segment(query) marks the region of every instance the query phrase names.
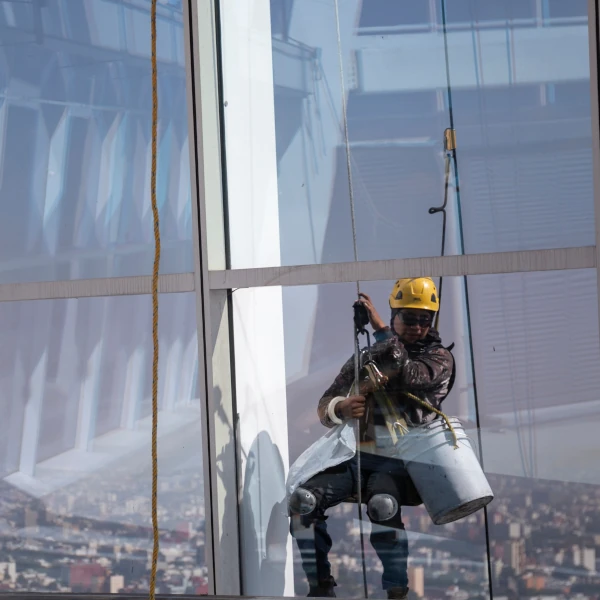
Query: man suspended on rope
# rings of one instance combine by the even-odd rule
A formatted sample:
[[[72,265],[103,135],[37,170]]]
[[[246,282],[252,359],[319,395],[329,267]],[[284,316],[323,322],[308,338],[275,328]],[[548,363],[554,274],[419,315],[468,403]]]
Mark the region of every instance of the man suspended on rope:
[[[370,541],[383,565],[382,585],[389,598],[403,599],[409,595],[407,570],[408,544],[399,506],[421,504],[421,500],[401,460],[394,458],[394,447],[398,438],[412,427],[431,422],[439,415],[427,409],[428,405],[437,410],[451,389],[454,378],[454,362],[451,352],[442,345],[438,332],[432,329],[433,318],[439,309],[438,291],[430,278],[398,279],[390,296],[391,318],[390,326],[386,326],[366,294],[361,294],[360,302],[367,310],[376,341],[369,354],[380,376],[379,388],[365,367],[361,369],[359,393],[350,393],[354,380],[354,357],[348,360],[318,403],[318,413],[323,426],[349,431],[340,426],[352,419],[359,419],[360,473],[356,453],[348,460],[336,463],[336,451],[319,453],[321,461],[299,459],[299,474],[289,473],[297,481],[290,496],[291,533],[296,540],[310,588],[309,596],[334,597],[335,582],[332,576],[328,556],[332,541],[327,531],[325,511],[341,502],[358,499],[357,481],[361,482],[360,497],[367,506],[367,513],[373,525]],[[408,397],[407,393],[418,397],[419,402]]]

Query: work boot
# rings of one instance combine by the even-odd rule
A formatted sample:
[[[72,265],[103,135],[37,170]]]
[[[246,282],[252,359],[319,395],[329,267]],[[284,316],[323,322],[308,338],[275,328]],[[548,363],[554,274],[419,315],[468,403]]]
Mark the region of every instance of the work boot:
[[[310,589],[307,597],[337,597],[334,591],[334,587],[337,585],[332,576],[328,579],[323,581],[319,581],[317,586],[310,585]]]
[[[409,588],[405,587],[395,587],[387,589],[387,596],[389,600],[404,600],[408,598]]]
[[[320,598],[331,597],[335,598],[336,595],[332,586],[328,587],[323,587],[319,586],[317,587],[311,587],[307,597],[313,597]]]

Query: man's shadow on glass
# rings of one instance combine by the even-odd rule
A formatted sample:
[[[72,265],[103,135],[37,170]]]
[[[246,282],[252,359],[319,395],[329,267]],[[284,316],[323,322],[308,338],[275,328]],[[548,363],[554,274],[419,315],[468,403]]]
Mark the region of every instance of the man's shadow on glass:
[[[287,513],[286,480],[284,466],[280,451],[267,431],[261,431],[253,441],[247,454],[241,447],[235,448],[237,464],[237,494],[239,510],[240,547],[243,594],[247,595],[264,596],[284,596],[289,522]],[[218,416],[231,432],[228,442],[216,460],[218,475],[223,478],[226,456],[231,457],[235,442],[234,429],[221,405],[221,389],[215,388],[215,405]],[[225,498],[224,522],[231,522],[236,518],[232,513],[235,504]],[[226,488],[227,496],[234,491]]]

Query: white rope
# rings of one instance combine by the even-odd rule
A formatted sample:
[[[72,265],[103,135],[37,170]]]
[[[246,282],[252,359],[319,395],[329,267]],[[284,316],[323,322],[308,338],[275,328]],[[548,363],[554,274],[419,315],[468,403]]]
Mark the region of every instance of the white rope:
[[[353,245],[354,261],[358,263],[357,235],[356,228],[354,194],[351,160],[351,151],[349,137],[347,109],[346,93],[344,79],[343,56],[341,38],[339,12],[338,0],[334,0],[336,21],[336,26],[338,50],[338,57],[340,81],[342,110],[343,132],[345,143],[347,172],[349,192]],[[357,281],[357,294],[360,293],[360,288],[359,281]]]
[[[342,48],[338,0],[334,0],[336,24],[339,70],[341,94],[343,130],[346,154],[346,162],[348,182],[354,257],[354,261],[358,262],[357,238],[355,212],[354,193],[352,174],[352,164],[348,125],[346,93],[344,79],[343,55]],[[360,436],[360,423],[356,418],[355,426],[357,469],[357,497],[362,565],[363,583],[365,598],[368,598],[368,590],[366,572],[362,510],[362,488],[361,465]],[[358,338],[358,333],[355,328],[354,335],[355,342],[354,363],[354,394],[360,394],[359,377],[359,358],[360,350]],[[360,284],[357,279],[356,284],[357,295],[360,299]]]

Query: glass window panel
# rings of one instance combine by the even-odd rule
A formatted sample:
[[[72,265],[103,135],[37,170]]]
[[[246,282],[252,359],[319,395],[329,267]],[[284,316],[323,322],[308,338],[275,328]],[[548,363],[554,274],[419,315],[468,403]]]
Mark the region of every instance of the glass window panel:
[[[0,70],[0,197],[0,249],[3,259],[0,269],[0,283],[139,275],[151,274],[153,251],[152,217],[150,206],[151,85],[149,0],[134,3],[109,0],[83,0],[76,2],[24,0],[17,2],[2,2],[0,9],[0,51],[4,68]],[[193,271],[191,210],[182,9],[180,0],[161,4],[158,9],[159,149],[157,189],[163,239],[162,273]]]
[[[442,216],[428,210],[443,204],[445,181],[444,130],[454,126],[458,147],[450,169],[446,255],[594,245],[590,102],[587,16],[568,2],[465,0],[410,3],[397,2],[338,0],[338,17],[334,0],[297,2],[254,0],[242,10],[226,4],[221,12],[229,237],[232,268],[325,263],[354,260],[350,194],[343,111],[345,100],[358,260],[434,256],[441,252]],[[440,24],[446,14],[447,31]]]
[[[460,188],[461,227],[465,253],[471,253],[594,245],[594,218],[593,201],[587,8],[585,4],[562,0],[554,2],[494,2],[487,0],[465,0],[460,2],[445,2],[448,22],[467,26],[449,26],[448,44],[454,120],[458,144],[457,154]]]
[[[9,303],[0,303],[0,327],[3,338],[0,377],[3,417],[0,423],[0,542],[3,568],[2,590],[20,592],[147,593],[152,540],[150,506],[151,489],[150,416],[152,343],[151,296],[122,297]],[[161,354],[159,368],[159,517],[161,549],[157,592],[168,594],[207,594],[207,570],[204,554],[204,492],[195,310],[195,295],[189,293],[160,296],[159,333]]]
[[[503,0],[499,2],[492,0],[443,0],[448,23],[459,23],[471,26],[476,22],[495,21],[505,21],[509,19],[532,19],[536,17],[538,4],[537,0]],[[441,0],[437,0],[437,4],[441,23],[442,7]]]
[[[340,41],[338,35],[334,0],[294,2],[289,15],[288,37],[279,36],[279,16],[288,3],[284,0],[272,0],[270,17],[262,2],[249,3],[242,12],[232,5],[222,6],[222,44],[228,189],[229,234],[232,268],[348,261],[354,258],[342,102],[347,102],[354,198],[357,220],[358,256],[360,260],[427,255],[439,253],[441,219],[427,215],[429,207],[442,203],[444,163],[440,155],[442,132],[449,122],[448,112],[435,85],[415,83],[413,62],[399,64],[393,50],[404,38],[398,35],[364,35],[363,23],[381,23],[410,29],[431,25],[433,29],[417,39],[435,81],[444,62],[442,39],[426,2],[422,8],[398,9],[399,2],[368,2],[339,1]],[[417,240],[413,223],[419,222],[421,234]],[[343,89],[339,60],[341,51],[343,64]],[[253,56],[249,63],[239,60],[240,56]]]
[[[435,525],[423,506],[402,506],[401,513],[408,540],[408,574],[413,593],[430,600],[447,597],[448,591],[461,598],[490,598],[489,573],[493,597],[508,598],[539,594],[593,599],[600,586],[595,564],[598,536],[600,470],[595,462],[600,380],[597,283],[595,269],[449,278],[443,280],[439,331],[444,345],[452,344],[456,367],[454,386],[441,408],[448,415],[459,417],[484,468],[495,498],[486,510],[446,525]],[[309,589],[299,550],[302,546],[309,574],[315,563],[312,530],[293,525],[296,540],[287,534],[286,497],[292,488],[288,473],[316,473],[333,464],[322,436],[328,431],[317,417],[317,404],[353,351],[352,303],[356,293],[354,283],[277,288],[239,289],[233,295],[236,385],[242,482],[241,517],[242,567],[245,595],[306,595]],[[344,493],[340,503],[328,509],[327,527],[333,542],[329,557],[338,597],[363,596],[357,506]],[[367,579],[371,597],[383,597],[382,564],[369,540],[372,527],[365,513]],[[386,324],[390,316],[388,298],[394,281],[361,283]],[[327,474],[327,494],[342,480],[346,462],[340,459],[341,465]],[[304,452],[319,440],[324,444],[310,459]],[[368,447],[362,451],[363,465],[368,464]]]
[[[289,34],[288,30],[291,14],[292,7],[293,9],[294,0],[270,0],[271,16],[271,27],[273,36],[280,36],[284,38],[287,38]]]
[[[360,23],[360,28],[379,27],[389,28],[391,26],[428,24],[430,20],[431,3],[427,2],[413,3],[390,3],[385,0],[368,0],[362,4]]]
[[[596,428],[600,414],[598,395],[600,376],[596,270],[469,277],[471,315],[474,333],[474,351],[481,424],[484,463],[496,495],[490,511],[490,543],[494,596],[543,592],[545,596],[559,595],[564,587],[567,597],[593,598],[600,586],[595,559],[597,548],[597,523],[600,515],[599,498],[600,470],[595,459],[597,444]],[[559,293],[568,289],[568,299]]]
[[[541,4],[547,9],[547,16],[554,19],[573,17],[582,17],[586,18],[588,13],[588,3],[584,0],[573,0],[569,1],[565,0],[547,0]]]
[[[306,595],[309,590],[296,543],[287,533],[289,524],[285,511],[285,484],[289,466],[328,431],[317,418],[317,403],[353,351],[352,301],[356,293],[355,283],[278,288],[238,289],[233,295],[236,386],[236,403],[240,421],[239,435],[242,485],[241,528],[243,591],[245,595]],[[408,575],[414,592],[425,598],[442,598],[449,587],[455,586],[471,598],[488,598],[488,565],[483,512],[449,525],[435,527],[422,506],[402,508],[402,518],[407,532],[409,552]],[[463,279],[445,282],[447,298],[442,319],[442,339],[455,342],[461,366],[454,389],[443,407],[450,414],[460,416],[476,445],[477,433],[469,348],[465,346],[465,306],[451,300],[452,294],[462,295]],[[344,501],[328,511],[327,528],[334,542],[329,557],[337,584],[335,592],[338,597],[363,597],[357,504]],[[381,533],[382,525],[372,526],[363,509],[366,544],[366,559],[370,597],[383,598],[381,562],[369,541],[371,532]],[[388,319],[387,299],[391,282],[372,282],[361,286],[380,307],[382,318]],[[299,543],[305,543],[310,531],[297,532]],[[386,552],[381,543],[375,541],[378,551]],[[306,469],[316,468],[313,461]]]

